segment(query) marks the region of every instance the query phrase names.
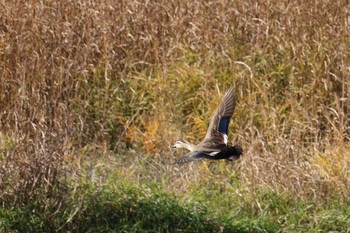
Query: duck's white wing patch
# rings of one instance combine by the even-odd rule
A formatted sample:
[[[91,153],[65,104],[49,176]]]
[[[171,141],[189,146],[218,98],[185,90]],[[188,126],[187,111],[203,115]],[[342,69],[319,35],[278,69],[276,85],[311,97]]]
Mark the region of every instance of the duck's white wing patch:
[[[224,140],[225,145],[227,145],[228,141],[228,138],[227,134],[223,134]]]
[[[209,154],[210,156],[214,156],[220,152],[218,151],[213,151],[215,152],[210,152]]]

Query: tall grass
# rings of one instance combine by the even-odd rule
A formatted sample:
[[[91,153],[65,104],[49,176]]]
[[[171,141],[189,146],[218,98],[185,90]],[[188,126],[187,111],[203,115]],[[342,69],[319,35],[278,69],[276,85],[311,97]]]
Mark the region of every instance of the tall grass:
[[[253,201],[265,189],[274,193],[290,195],[299,200],[315,203],[349,203],[349,94],[349,13],[347,4],[342,1],[291,2],[287,1],[198,1],[194,2],[172,1],[105,1],[101,2],[35,1],[0,2],[0,123],[0,200],[3,207],[22,206],[39,199],[43,210],[65,206],[67,190],[80,186],[81,177],[89,177],[100,186],[114,169],[120,174],[115,179],[125,179],[131,182],[159,182],[164,190],[178,197],[186,193],[190,195],[195,188],[202,189],[213,183],[218,184],[207,192],[219,189],[230,195],[235,192],[252,197],[252,207],[262,210],[259,201]],[[235,164],[202,162],[180,167],[170,165],[177,154],[168,148],[179,137],[196,143],[204,136],[211,116],[228,86],[233,86],[238,97],[238,103],[230,129],[229,142],[240,144],[244,149],[244,157]]]

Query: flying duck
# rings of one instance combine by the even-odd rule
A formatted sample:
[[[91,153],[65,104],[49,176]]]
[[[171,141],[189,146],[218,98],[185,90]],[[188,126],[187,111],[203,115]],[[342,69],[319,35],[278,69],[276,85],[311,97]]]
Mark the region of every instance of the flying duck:
[[[211,120],[205,137],[199,144],[195,145],[183,140],[176,141],[172,148],[184,148],[189,150],[190,152],[186,154],[182,157],[174,162],[177,164],[181,164],[193,161],[202,158],[216,160],[222,159],[226,159],[231,161],[239,159],[243,152],[243,149],[238,144],[232,147],[227,145],[228,141],[228,128],[230,120],[235,108],[236,100],[236,96],[235,96],[232,88],[229,88],[225,94],[219,106],[216,110]]]

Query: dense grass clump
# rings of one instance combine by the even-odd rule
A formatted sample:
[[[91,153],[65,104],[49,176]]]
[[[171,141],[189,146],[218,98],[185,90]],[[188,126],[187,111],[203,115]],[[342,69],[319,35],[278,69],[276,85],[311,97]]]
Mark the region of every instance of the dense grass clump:
[[[350,68],[349,8],[345,2],[235,1],[222,0],[213,2],[150,1],[146,2],[108,0],[101,2],[51,1],[17,1],[0,3],[0,104],[0,197],[3,231],[7,227],[21,231],[90,230],[102,225],[100,231],[110,229],[156,231],[190,230],[195,226],[204,231],[227,231],[239,229],[248,231],[305,230],[330,230],[347,231],[348,211],[344,206],[350,205],[350,151],[349,147],[350,119],[349,114]],[[212,114],[226,89],[230,86],[234,87],[238,102],[229,131],[229,144],[240,144],[244,149],[244,157],[236,163],[216,162],[201,162],[183,166],[171,166],[172,162],[178,154],[168,148],[179,137],[195,143],[204,136]],[[135,184],[136,199],[129,201],[120,198],[119,188],[111,187],[110,179]],[[160,188],[144,195],[144,186],[153,182]],[[238,215],[226,210],[227,206],[234,209]],[[122,216],[120,222],[114,226],[117,216]],[[151,228],[162,222],[161,228]],[[128,205],[133,211],[125,212]],[[268,193],[266,203],[263,194]],[[208,220],[208,215],[216,216]]]
[[[226,213],[220,215],[209,210],[205,204],[196,203],[190,203],[182,206],[171,196],[156,189],[151,189],[147,187],[140,188],[120,186],[107,186],[102,188],[88,187],[89,191],[82,196],[73,198],[70,203],[65,204],[66,211],[61,213],[50,210],[40,210],[41,206],[39,203],[33,203],[22,208],[14,208],[0,212],[0,216],[2,220],[2,230],[7,230],[23,232],[52,232],[58,230],[64,232],[68,231],[79,232],[188,232],[250,232],[255,229],[256,232],[271,232],[276,229],[276,225],[257,224],[255,227],[250,224],[230,220]]]
[[[249,197],[242,198],[233,194],[226,196],[230,192],[221,193],[210,187],[204,188],[197,193],[209,191],[215,193],[216,197],[210,197],[204,200],[194,194],[191,201],[185,200],[190,197],[183,194],[181,204],[173,196],[163,192],[158,185],[126,186],[123,182],[114,185],[110,184],[99,187],[87,185],[79,192],[71,192],[72,197],[60,207],[65,211],[57,211],[57,209],[43,208],[43,203],[34,202],[22,207],[16,207],[8,209],[0,209],[1,231],[34,232],[158,232],[284,232],[315,232],[336,230],[342,232],[349,232],[349,217],[350,211],[348,207],[331,205],[320,208],[315,204],[311,204],[269,191],[261,193],[253,198]],[[253,200],[260,206],[256,209],[248,204],[247,199]],[[224,207],[226,202],[231,202],[223,210],[217,211],[218,206]]]

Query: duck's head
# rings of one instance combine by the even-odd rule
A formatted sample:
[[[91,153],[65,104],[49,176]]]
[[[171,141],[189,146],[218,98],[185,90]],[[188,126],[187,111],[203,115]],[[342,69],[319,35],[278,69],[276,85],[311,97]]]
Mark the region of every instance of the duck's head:
[[[188,144],[189,144],[187,141],[183,140],[180,140],[176,141],[174,145],[171,146],[171,148],[188,148]]]

